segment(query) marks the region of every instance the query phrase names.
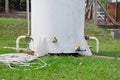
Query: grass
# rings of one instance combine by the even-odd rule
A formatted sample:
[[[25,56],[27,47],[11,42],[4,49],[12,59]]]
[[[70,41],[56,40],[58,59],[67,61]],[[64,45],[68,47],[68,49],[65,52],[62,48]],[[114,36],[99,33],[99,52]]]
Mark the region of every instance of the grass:
[[[82,57],[64,56],[53,56],[47,55],[41,58],[41,59],[45,61],[48,65],[44,68],[34,69],[42,65],[40,59],[32,62],[33,63],[38,63],[36,64],[32,64],[32,66],[31,67],[27,67],[15,66],[15,69],[10,69],[5,65],[1,63],[0,64],[0,80],[120,80],[120,61],[114,60],[104,59],[100,59],[89,57]],[[22,35],[26,35],[27,32],[26,21],[25,19],[16,19],[0,18],[0,37],[1,35],[0,42],[0,54],[7,53],[11,53],[16,52],[15,50],[5,49],[1,48],[5,46],[10,46],[15,47],[15,41],[18,36]],[[119,47],[119,43],[118,45],[119,40],[114,39],[110,38],[110,37],[106,29],[100,29],[92,24],[88,23],[86,23],[86,35],[99,37],[100,43],[100,51],[99,55],[116,56],[120,56],[119,51],[120,53]],[[94,41],[89,40],[88,43],[93,46],[92,51],[93,52],[95,52],[95,45]],[[23,39],[23,48],[25,43],[25,42]]]
[[[0,18],[0,48],[3,48],[1,49],[0,50],[0,54],[5,53],[12,52],[16,52],[13,50],[9,50],[3,49],[4,46],[8,46],[15,47],[15,43],[18,36],[23,35],[27,35],[26,31],[27,33],[27,26],[26,28],[27,24],[27,21],[24,19],[18,19],[6,18],[8,19],[4,18]],[[25,43],[25,41],[21,41],[23,42],[24,45]]]
[[[37,65],[33,65],[34,68],[26,67],[14,67],[17,68],[12,70],[7,67],[3,65],[0,65],[0,70],[2,75],[0,75],[0,78],[7,80],[119,80],[120,78],[120,65],[117,64],[120,64],[119,61],[103,59],[98,59],[87,57],[76,58],[71,56],[49,56],[49,55],[44,57],[41,59],[48,63],[50,65],[45,67],[46,68],[41,68],[36,70],[35,67],[39,67],[39,64]],[[40,63],[40,60],[36,61],[34,63]]]
[[[86,22],[86,26],[85,31],[87,32],[85,32],[87,36],[94,36],[98,38],[100,42],[100,46],[99,53],[98,55],[109,56],[120,57],[120,45],[119,47],[120,43],[119,44],[120,40],[120,39],[113,39],[110,35],[107,29],[106,28],[102,29],[104,28],[99,28],[93,24],[87,23]],[[92,51],[94,54],[95,52],[95,47],[96,49],[95,42],[95,41],[88,40],[88,44],[92,46],[93,46]]]

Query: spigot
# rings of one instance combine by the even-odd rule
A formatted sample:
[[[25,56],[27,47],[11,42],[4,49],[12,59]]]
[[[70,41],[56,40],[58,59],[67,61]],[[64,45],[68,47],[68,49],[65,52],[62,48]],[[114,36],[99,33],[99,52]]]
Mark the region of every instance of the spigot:
[[[87,49],[83,49],[79,47],[81,46],[77,46],[75,49],[76,52],[85,52],[86,50]]]
[[[57,42],[57,38],[54,36],[52,37],[51,38],[52,42],[55,43]]]
[[[81,47],[80,49],[80,46],[76,46],[75,49],[75,51],[80,51]]]

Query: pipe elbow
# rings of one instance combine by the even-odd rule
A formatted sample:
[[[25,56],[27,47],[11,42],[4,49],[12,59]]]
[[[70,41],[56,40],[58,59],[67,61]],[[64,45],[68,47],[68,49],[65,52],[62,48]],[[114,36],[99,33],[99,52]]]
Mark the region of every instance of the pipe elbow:
[[[97,41],[96,42],[96,52],[98,55],[99,49],[99,42],[98,38],[94,37],[95,36],[90,36],[89,39]]]
[[[97,38],[93,36],[89,37],[89,39],[96,40],[97,44],[99,44],[99,42],[98,38]]]
[[[90,36],[89,39],[93,39],[97,41],[99,41],[96,37],[92,36]]]
[[[16,40],[16,49],[18,53],[19,51],[19,43],[21,39],[25,39],[27,37],[25,36],[19,36]]]
[[[16,39],[16,43],[19,43],[20,39],[25,39],[27,37],[25,36],[20,36]]]

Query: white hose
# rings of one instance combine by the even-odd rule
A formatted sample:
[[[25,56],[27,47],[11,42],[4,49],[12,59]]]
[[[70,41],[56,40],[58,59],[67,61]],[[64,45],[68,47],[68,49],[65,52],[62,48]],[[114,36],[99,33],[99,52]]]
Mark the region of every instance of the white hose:
[[[96,37],[92,36],[90,36],[89,39],[94,40],[96,40],[96,52],[98,55],[99,51],[99,41]]]

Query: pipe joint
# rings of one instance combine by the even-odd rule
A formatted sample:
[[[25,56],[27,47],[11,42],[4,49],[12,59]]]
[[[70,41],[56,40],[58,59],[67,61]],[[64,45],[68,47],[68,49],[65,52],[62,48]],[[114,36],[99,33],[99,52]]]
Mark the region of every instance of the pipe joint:
[[[19,52],[19,44],[21,39],[25,39],[27,37],[25,36],[19,36],[16,40],[16,51]]]
[[[94,37],[95,36],[90,36],[89,39],[97,41],[96,42],[96,52],[98,55],[99,51],[99,42],[98,38]]]

